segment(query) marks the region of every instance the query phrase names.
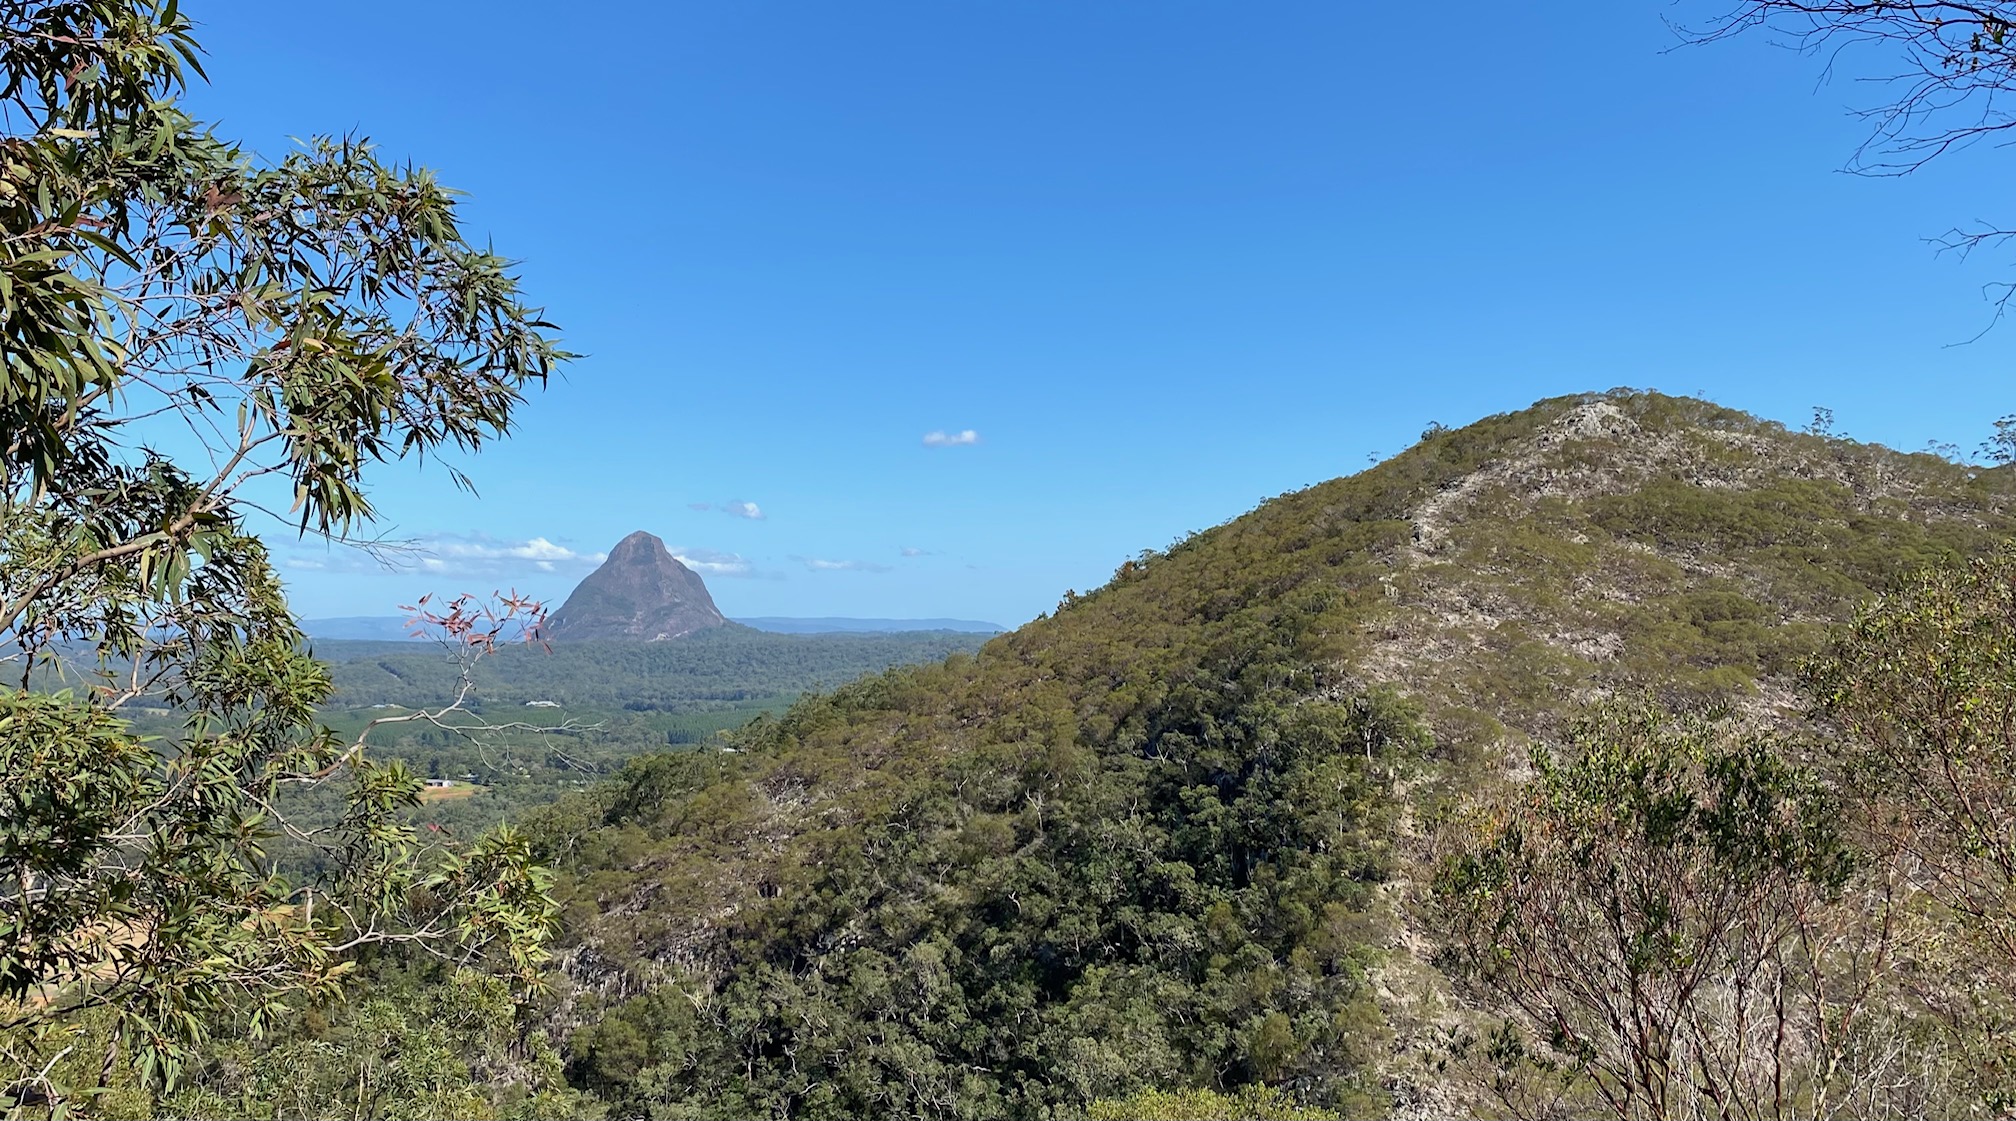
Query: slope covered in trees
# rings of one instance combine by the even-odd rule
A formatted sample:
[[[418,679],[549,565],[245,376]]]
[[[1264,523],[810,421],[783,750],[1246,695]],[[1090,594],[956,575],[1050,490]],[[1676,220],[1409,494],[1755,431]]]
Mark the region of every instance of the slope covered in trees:
[[[782,635],[729,624],[670,642],[575,642],[551,647],[519,646],[499,650],[475,668],[476,703],[493,707],[521,706],[529,701],[556,701],[571,709],[685,712],[793,697],[808,690],[833,688],[859,676],[904,663],[941,660],[952,653],[977,650],[985,636],[948,632],[881,634]],[[331,664],[335,706],[354,709],[389,703],[410,707],[446,704],[461,686],[459,665],[430,644],[325,641],[313,644],[316,654]]]
[[[740,753],[669,756],[634,762],[615,784],[544,811],[531,826],[542,852],[560,865],[567,984],[554,1011],[574,1083],[635,1114],[1037,1116],[1157,1087],[1269,1085],[1353,1114],[1443,1099],[1450,1040],[1468,1025],[1433,963],[1439,938],[1420,910],[1430,825],[1459,796],[1490,789],[1583,706],[1621,693],[1771,724],[1795,723],[1798,664],[1863,600],[1923,566],[1983,555],[2016,528],[2016,484],[2006,474],[1805,433],[1691,400],[1624,391],[1554,400],[1457,430],[1432,429],[1415,448],[1369,471],[1270,501],[1245,517],[1123,564],[1109,584],[966,657],[862,680],[739,733]]]

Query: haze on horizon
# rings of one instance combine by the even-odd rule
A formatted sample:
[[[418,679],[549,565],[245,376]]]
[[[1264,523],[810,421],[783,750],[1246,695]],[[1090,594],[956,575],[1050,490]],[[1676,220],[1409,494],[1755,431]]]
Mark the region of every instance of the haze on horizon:
[[[469,231],[522,259],[525,285],[584,358],[525,409],[516,436],[467,464],[481,495],[459,494],[438,468],[384,472],[374,493],[392,534],[423,545],[409,572],[388,575],[366,557],[304,545],[281,552],[296,607],[304,616],[389,615],[423,591],[514,586],[557,603],[624,533],[645,528],[674,546],[731,616],[962,617],[1016,624],[1105,579],[1127,557],[1404,448],[1432,421],[1453,426],[1559,394],[1632,385],[1706,397],[1797,426],[1824,404],[1846,434],[1911,450],[1938,440],[1971,450],[2005,407],[2004,332],[1963,347],[1991,318],[1979,292],[2002,262],[1936,256],[1923,240],[1975,217],[1997,157],[1980,151],[1899,180],[1839,174],[1867,127],[1848,113],[1881,97],[1757,39],[1683,50],[1663,21],[1699,6],[1533,4],[1508,24],[1502,6],[1443,5],[1434,26],[1490,30],[1425,36],[1415,12],[1306,3],[1157,10],[1041,3],[995,9],[892,2],[836,9],[622,4],[567,22],[525,3],[354,4],[336,21],[314,7],[240,2],[202,10],[212,84],[191,91],[191,107],[271,155],[305,134],[366,129],[388,156],[422,161],[468,195]]]

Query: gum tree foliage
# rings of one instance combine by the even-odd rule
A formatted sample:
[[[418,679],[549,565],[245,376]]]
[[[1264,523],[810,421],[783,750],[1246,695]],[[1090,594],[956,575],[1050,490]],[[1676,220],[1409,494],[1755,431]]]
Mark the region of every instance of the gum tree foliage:
[[[1896,1045],[1877,986],[1895,950],[1883,895],[1848,890],[1859,869],[1831,794],[1775,740],[1645,708],[1617,707],[1589,719],[1560,750],[1536,752],[1537,778],[1503,804],[1474,815],[1454,833],[1436,883],[1449,964],[1485,1001],[1510,1013],[1501,1031],[1467,1043],[1483,1056],[1490,1090],[1513,1116],[1610,1114],[1620,1118],[1911,1115],[1927,1108],[1908,1064],[1913,1048]]]
[[[604,1115],[594,1102],[561,1086],[558,1054],[543,1033],[524,1031],[524,994],[496,974],[416,959],[403,962],[385,954],[364,966],[340,1000],[304,1008],[255,1040],[227,1020],[203,1049],[203,1058],[172,1086],[144,1082],[132,1069],[117,1069],[101,1082],[96,1065],[114,1018],[102,1010],[80,1014],[65,1030],[73,1049],[53,1064],[49,1077],[57,1085],[92,1084],[87,1105],[71,1113],[102,1119],[201,1118],[207,1121],[317,1121],[324,1118],[417,1118],[465,1121],[594,1121]],[[7,1116],[40,1117],[51,1111],[33,1107]]]
[[[1465,1041],[1476,1071],[1513,1114],[1538,1117],[1575,1102],[1605,1104],[1618,1116],[2003,1116],[2016,1099],[2011,1009],[2016,1003],[2016,833],[2016,545],[1969,564],[1931,567],[1865,605],[1806,669],[1816,737],[1786,742],[1647,712],[1614,710],[1538,760],[1538,779],[1508,801],[1479,809],[1452,833],[1436,892],[1450,932],[1449,959],[1487,1005],[1509,1011],[1504,1029]]]
[[[212,1014],[250,1011],[255,1032],[295,994],[331,994],[358,946],[398,939],[467,961],[494,956],[521,974],[537,967],[548,919],[544,877],[509,833],[427,857],[396,818],[418,784],[314,725],[330,688],[326,669],[309,659],[254,521],[263,511],[302,531],[343,539],[370,522],[366,477],[373,465],[443,450],[472,451],[506,432],[523,393],[566,357],[499,257],[470,245],[457,229],[454,196],[423,170],[388,165],[357,140],[317,139],[270,163],[219,137],[178,108],[177,95],[202,72],[191,23],[172,0],[12,0],[0,3],[0,635],[10,682],[0,700],[0,1101],[52,1102],[67,1022],[96,1007],[116,1018],[100,1071],[130,1058],[147,1078],[173,1078]],[[338,826],[314,837],[341,869],[320,885],[286,883],[263,870],[261,841],[287,828],[273,804],[284,786],[342,783],[348,807]],[[143,705],[182,714],[181,734],[144,742],[126,716]]]
[[[1950,1025],[1976,1098],[1999,1116],[2016,1104],[2016,851],[2016,639],[2016,544],[1968,565],[1931,569],[1864,607],[1811,671],[1816,715],[1833,728],[1828,761],[1867,848],[1890,857],[1922,923],[1936,935],[1926,941],[1909,976],[1914,997]]]
[[[2016,546],[1966,566],[1933,570],[1864,608],[1814,672],[1819,711],[1840,728],[1837,768],[1873,844],[1902,852],[1914,888],[1935,900],[1971,944],[1978,972],[2006,995],[2016,995],[2016,800],[2010,797],[2016,770]]]
[[[1299,1105],[1289,1096],[1274,1088],[1247,1086],[1232,1095],[1204,1088],[1175,1091],[1145,1090],[1121,1099],[1095,1101],[1086,1113],[1087,1121],[1338,1121],[1341,1114]]]

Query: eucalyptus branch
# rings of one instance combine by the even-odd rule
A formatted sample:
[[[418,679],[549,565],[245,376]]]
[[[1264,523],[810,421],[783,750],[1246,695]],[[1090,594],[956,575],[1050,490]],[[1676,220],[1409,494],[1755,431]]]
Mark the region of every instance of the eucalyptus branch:
[[[457,228],[454,196],[424,171],[387,165],[357,139],[313,139],[279,161],[261,162],[181,112],[175,96],[201,67],[188,18],[156,0],[21,0],[0,10],[0,278],[9,294],[0,339],[0,629],[22,671],[19,688],[0,691],[0,832],[7,842],[0,884],[0,1002],[33,1001],[37,1023],[105,1009],[152,1078],[224,1011],[334,989],[340,956],[370,941],[423,944],[457,961],[501,954],[515,977],[535,972],[548,931],[544,879],[521,840],[506,834],[447,849],[423,849],[401,817],[414,794],[402,772],[365,758],[365,735],[347,746],[316,722],[331,689],[327,670],[310,660],[264,543],[245,524],[261,514],[292,521],[298,533],[381,553],[398,547],[372,535],[368,481],[384,463],[450,448],[472,453],[510,430],[515,409],[567,356],[499,258],[468,245]],[[288,784],[345,770],[359,780],[346,817],[327,834],[295,827],[272,796]],[[335,844],[342,893],[276,879],[259,846],[274,835]],[[144,696],[183,716],[181,734],[150,744],[132,731],[130,706]],[[277,475],[292,482],[292,510],[267,510],[258,493]],[[414,719],[453,728],[468,691]],[[90,687],[41,692],[33,674],[45,666],[52,682]],[[440,897],[428,914],[406,899],[407,888]]]

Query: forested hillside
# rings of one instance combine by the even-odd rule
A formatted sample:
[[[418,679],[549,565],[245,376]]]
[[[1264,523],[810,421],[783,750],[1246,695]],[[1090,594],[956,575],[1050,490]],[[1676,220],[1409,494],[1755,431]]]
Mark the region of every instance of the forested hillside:
[[[1728,253],[1763,197],[1808,197],[1798,219],[1829,244],[1873,214],[1859,196],[1803,196],[1743,145],[1683,150],[1641,126],[1678,104],[1776,131],[1768,84],[1703,79],[1680,101],[1609,70],[1619,128],[1533,107],[1549,75],[1632,58],[1629,32],[1574,11],[1523,35],[1442,37],[1449,88],[1395,102],[1411,11],[1193,13],[1149,27],[1076,8],[898,10],[697,22],[648,4],[589,23],[467,12],[215,4],[235,91],[209,92],[200,26],[179,0],[24,0],[0,5],[0,935],[0,1119],[465,1118],[492,1121],[892,1117],[943,1121],[2010,1118],[2016,1101],[2016,415],[1996,420],[1980,465],[1840,438],[1825,407],[1804,432],[1695,399],[1618,388],[1426,431],[1403,453],[1133,558],[1013,633],[760,633],[721,615],[701,574],[740,577],[750,610],[982,612],[1021,619],[1117,530],[1223,513],[1223,488],[1303,473],[1313,449],[1391,433],[1396,416],[1499,400],[1583,330],[1644,373],[1752,392],[1792,355],[1903,433],[1977,421],[2004,383],[1884,349],[1936,299],[1894,263],[1854,278]],[[2002,128],[1994,97],[2016,89],[2016,5],[1746,0],[1680,36],[1701,45],[1762,28],[1832,66],[1887,51],[1860,169],[1887,179]],[[519,270],[555,279],[603,360],[480,504],[470,459],[520,428],[528,398],[576,361]],[[1700,206],[1708,224],[1651,231],[1702,251],[1621,273],[1596,198]],[[420,577],[411,642],[313,640],[294,605],[385,601]],[[1512,263],[1485,331],[1443,332],[1452,254]],[[468,227],[464,196],[418,162],[441,141],[455,168],[538,180],[483,212],[526,265]],[[601,182],[680,183],[669,205],[631,206],[613,237],[574,194]],[[530,73],[566,83],[565,136],[528,126],[504,85]],[[1461,158],[1516,175],[1457,175],[1407,155],[1406,137],[1491,137]],[[383,115],[399,149],[310,131],[330,108]],[[1340,358],[1407,354],[1386,372],[1390,397],[1334,377]],[[672,516],[678,547],[641,531],[596,554],[611,517]],[[1717,149],[1744,162],[1740,190],[1684,173]],[[1327,145],[1340,109],[1393,144]],[[2011,236],[1988,223],[1940,241],[1960,258]],[[649,66],[608,65],[607,26],[648,49]],[[834,617],[765,624],[834,632],[893,621]],[[599,563],[552,616],[536,599]],[[1491,214],[1496,250],[1445,212]],[[1686,323],[1692,349],[1646,345]]]
[[[613,773],[634,756],[688,745],[713,750],[712,736],[790,707],[801,696],[897,666],[933,662],[980,647],[983,636],[945,632],[809,635],[769,634],[731,625],[660,643],[627,642],[502,645],[472,665],[435,643],[318,641],[314,651],[330,663],[334,691],[321,717],[344,737],[362,737],[381,759],[401,762],[419,776],[452,783],[413,811],[420,821],[466,834],[490,827]],[[469,695],[442,718],[372,723],[454,705],[466,684]],[[142,725],[162,735],[176,735],[176,721],[158,715]],[[312,820],[331,819],[332,802]]]
[[[554,701],[571,710],[695,711],[831,688],[867,673],[918,661],[938,661],[953,653],[978,649],[985,636],[947,632],[884,634],[782,635],[731,625],[660,643],[624,642],[509,645],[482,661],[474,670],[475,703],[496,707],[522,706],[529,701]],[[448,704],[463,683],[458,663],[432,644],[324,641],[313,644],[315,654],[331,664],[336,707],[355,708],[384,704],[419,707]]]
[[[1698,401],[1625,391],[1555,400],[1425,439],[1375,469],[1273,500],[1245,517],[1123,564],[1111,582],[971,655],[864,679],[737,734],[739,753],[641,759],[609,787],[562,803],[529,823],[541,852],[562,867],[563,993],[550,1022],[565,1035],[570,1080],[631,1114],[1041,1116],[1156,1087],[1268,1085],[1349,1114],[1478,1108],[1449,1071],[1474,1020],[1438,969],[1440,934],[1423,912],[1433,822],[1464,797],[1492,790],[1589,704],[1617,695],[1791,728],[1801,720],[1797,668],[1861,602],[1921,567],[1981,556],[2016,529],[2016,485],[2007,474],[1786,429]]]

